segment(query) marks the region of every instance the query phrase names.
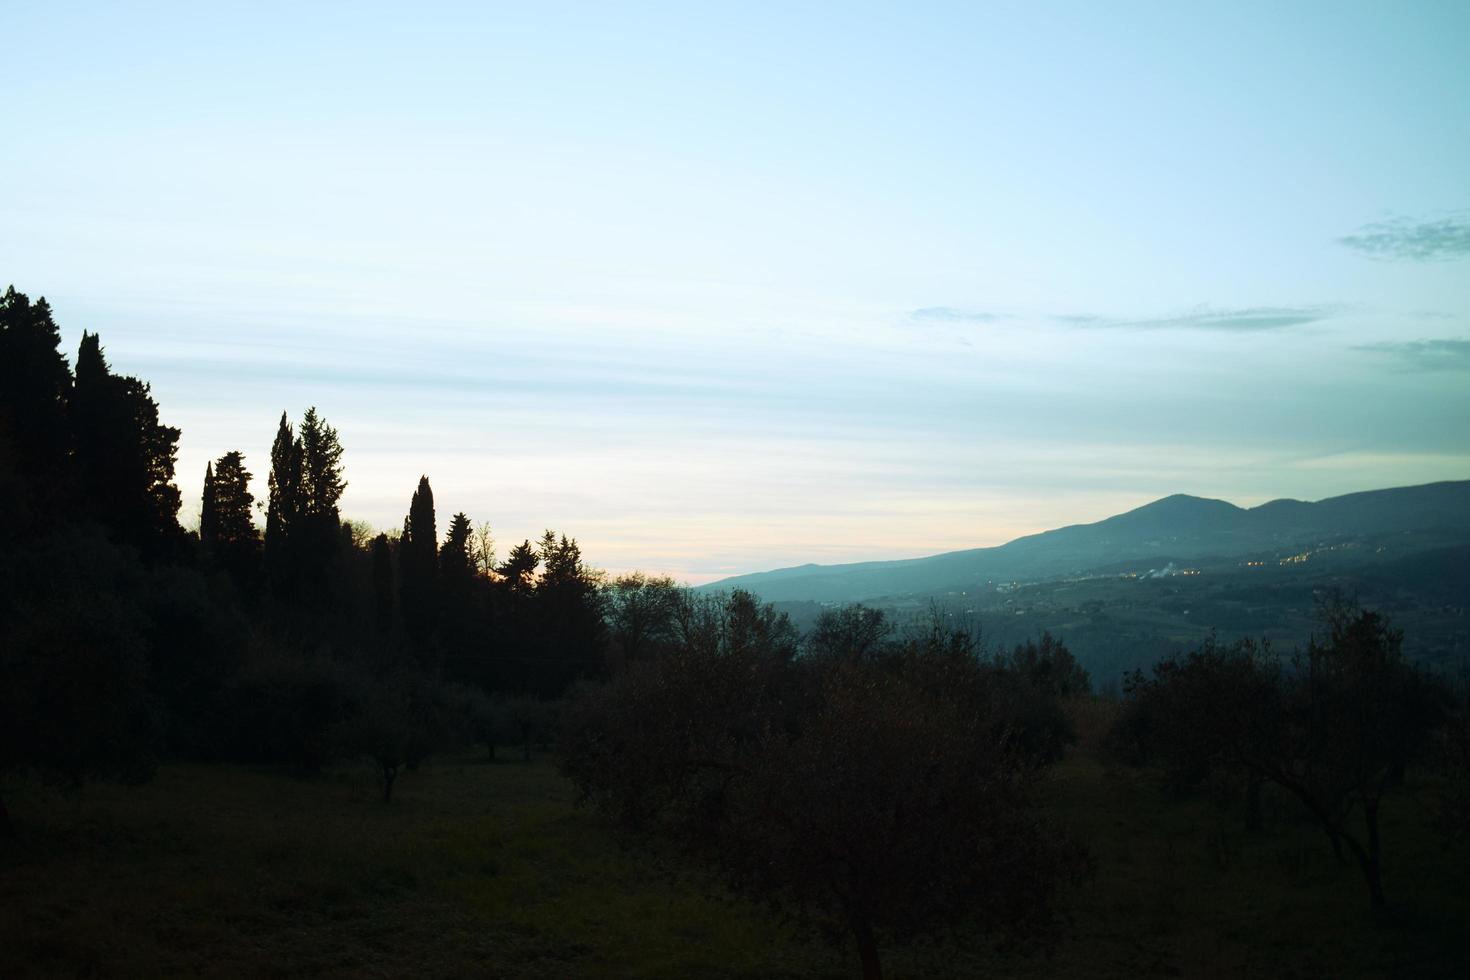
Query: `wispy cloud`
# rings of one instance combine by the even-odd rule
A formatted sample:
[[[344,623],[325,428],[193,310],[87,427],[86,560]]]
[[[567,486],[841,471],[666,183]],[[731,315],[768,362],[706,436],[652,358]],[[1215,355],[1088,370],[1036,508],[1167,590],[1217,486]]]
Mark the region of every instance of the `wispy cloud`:
[[[917,321],[955,323],[974,323],[989,324],[1011,319],[1009,314],[984,311],[977,311],[945,306],[938,306],[917,309],[910,312],[910,318]]]
[[[1158,318],[1110,322],[1110,326],[1156,329],[1199,329],[1238,332],[1254,332],[1281,329],[1313,323],[1330,317],[1337,310],[1327,306],[1304,306],[1300,307],[1259,307],[1217,310],[1204,307],[1181,315]]]
[[[1445,260],[1470,256],[1470,218],[1461,213],[1434,220],[1421,221],[1399,218],[1364,225],[1354,234],[1341,237],[1336,241],[1349,248],[1373,258],[1396,260],[1402,259],[1422,261]]]
[[[1324,305],[1289,307],[1257,307],[1226,309],[1202,307],[1176,315],[1148,318],[1117,318],[1091,314],[1057,314],[1047,317],[1056,322],[1080,328],[1207,330],[1231,332],[1256,332],[1282,329],[1317,322],[1335,314],[1339,308]]]
[[[1359,345],[1355,349],[1394,357],[1405,369],[1420,371],[1470,371],[1470,340],[1450,338],[1410,341],[1388,342]]]
[[[1204,330],[1234,332],[1254,332],[1284,329],[1324,320],[1341,311],[1339,307],[1324,305],[1277,307],[1214,308],[1203,306],[1177,314],[1157,317],[1112,317],[1094,313],[1042,314],[1036,317],[943,306],[930,307],[909,311],[911,321],[957,324],[991,324],[1030,319],[1040,319],[1080,329],[1151,329]]]

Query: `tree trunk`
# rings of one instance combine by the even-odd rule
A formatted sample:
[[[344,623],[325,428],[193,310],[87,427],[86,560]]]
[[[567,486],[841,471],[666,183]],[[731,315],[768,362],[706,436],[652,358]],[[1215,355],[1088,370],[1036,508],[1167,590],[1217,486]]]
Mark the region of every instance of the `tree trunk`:
[[[385,805],[391,802],[391,796],[394,783],[397,773],[397,767],[384,767],[382,771],[383,793],[383,801]]]
[[[854,917],[853,928],[858,947],[864,980],[882,980],[881,964],[876,940],[870,924],[863,918]]]
[[[1378,800],[1364,801],[1364,811],[1368,837],[1367,864],[1364,869],[1369,885],[1371,907],[1376,911],[1385,908],[1387,904],[1381,880],[1381,848],[1379,830],[1379,807]]]
[[[1366,848],[1359,844],[1356,839],[1349,835],[1344,835],[1363,874],[1369,889],[1370,908],[1376,913],[1386,908],[1387,903],[1381,880],[1381,866],[1378,843],[1377,808],[1375,803],[1366,815],[1368,826],[1368,844]]]
[[[1332,846],[1335,858],[1339,865],[1345,865],[1347,862],[1343,852],[1342,842],[1342,838],[1341,834],[1331,829],[1324,829]]]

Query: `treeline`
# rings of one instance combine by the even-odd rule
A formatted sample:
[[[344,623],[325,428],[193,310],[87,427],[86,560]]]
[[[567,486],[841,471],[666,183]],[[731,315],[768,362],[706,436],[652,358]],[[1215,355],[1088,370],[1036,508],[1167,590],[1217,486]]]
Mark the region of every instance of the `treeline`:
[[[575,540],[548,530],[538,542],[522,541],[498,562],[488,526],[457,512],[441,534],[429,479],[405,486],[406,515],[401,532],[376,533],[342,516],[339,504],[347,484],[339,432],[313,407],[295,425],[285,412],[278,421],[262,495],[245,455],[227,447],[205,469],[198,533],[181,528],[175,470],[179,429],[164,424],[147,383],[112,371],[97,334],[84,333],[73,370],[60,348],[60,333],[45,299],[34,302],[11,287],[0,300],[0,595],[0,771],[29,770],[71,783],[93,773],[145,777],[158,757],[281,763],[314,770],[335,754],[378,756],[386,772],[421,759],[433,746],[545,738],[546,703],[561,697],[576,680],[605,675],[608,655],[603,576],[586,565]]]

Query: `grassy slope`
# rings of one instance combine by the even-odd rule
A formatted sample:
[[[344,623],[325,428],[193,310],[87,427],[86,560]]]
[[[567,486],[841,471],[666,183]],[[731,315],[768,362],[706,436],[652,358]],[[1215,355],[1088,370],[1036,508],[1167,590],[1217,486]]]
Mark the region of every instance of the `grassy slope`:
[[[17,834],[0,852],[0,976],[42,975],[631,976],[845,976],[856,967],[848,953],[802,937],[757,907],[730,900],[700,875],[671,875],[672,858],[621,846],[595,818],[572,807],[572,793],[547,760],[489,765],[466,759],[405,775],[392,806],[382,807],[367,776],[353,771],[310,780],[242,768],[170,766],[145,787],[95,786],[71,797],[24,784],[10,789]],[[1321,835],[1298,823],[1284,799],[1264,834],[1242,834],[1239,816],[1202,801],[1173,801],[1139,774],[1114,771],[1082,753],[1062,765],[1053,784],[1057,815],[1092,843],[1098,872],[1071,895],[1066,936],[1049,954],[1020,956],[963,936],[886,956],[893,976],[1470,976],[1465,856],[1447,856],[1424,829],[1424,793],[1413,789],[1385,814],[1389,896],[1399,903],[1391,923],[1374,923],[1355,870],[1337,868]]]

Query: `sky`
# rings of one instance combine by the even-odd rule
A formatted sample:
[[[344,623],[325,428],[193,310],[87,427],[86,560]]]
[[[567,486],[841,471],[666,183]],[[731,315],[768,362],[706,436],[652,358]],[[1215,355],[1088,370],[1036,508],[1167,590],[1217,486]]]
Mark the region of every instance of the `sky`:
[[[242,449],[262,495],[277,418],[315,406],[340,432],[348,482],[343,512],[385,530],[400,527],[420,473],[431,477],[442,528],[455,510],[490,523],[502,551],[549,526],[579,539],[588,562],[616,573],[637,568],[695,583],[785,565],[921,556],[1102,518],[1177,491],[1252,504],[1470,476],[1470,3],[1232,3],[80,4],[4,0],[0,91],[0,283],[50,300],[71,355],[83,329],[99,333],[114,369],[150,380],[165,421],[182,428],[177,479],[193,522],[206,460]]]

